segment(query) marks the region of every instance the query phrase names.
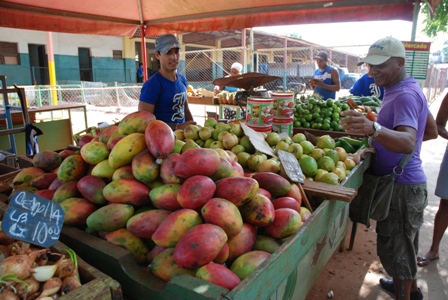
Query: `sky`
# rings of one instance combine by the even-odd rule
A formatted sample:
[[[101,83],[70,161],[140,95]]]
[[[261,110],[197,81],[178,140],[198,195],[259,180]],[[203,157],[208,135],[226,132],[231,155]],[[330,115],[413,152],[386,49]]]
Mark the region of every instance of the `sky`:
[[[310,42],[328,47],[339,46],[338,49],[360,55],[366,55],[369,46],[379,39],[387,36],[391,36],[403,41],[411,41],[412,29],[412,22],[406,21],[370,21],[368,22],[355,22],[322,24],[298,25],[267,27],[258,27],[254,29],[283,35],[295,33],[304,40]],[[443,49],[443,43],[448,40],[448,34],[439,34],[436,39],[430,39],[420,31],[423,26],[420,22],[417,26],[416,37],[415,41],[420,42],[431,42],[431,52]],[[421,14],[419,21],[424,17]]]

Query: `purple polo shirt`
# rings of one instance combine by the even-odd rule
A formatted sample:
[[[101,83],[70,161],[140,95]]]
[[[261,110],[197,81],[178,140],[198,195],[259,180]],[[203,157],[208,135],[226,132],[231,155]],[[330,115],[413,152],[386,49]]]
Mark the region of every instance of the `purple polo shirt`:
[[[409,77],[385,91],[381,109],[377,117],[377,122],[384,127],[389,129],[393,129],[399,126],[408,126],[417,130],[417,144],[413,156],[406,166],[402,175],[397,177],[398,182],[406,184],[420,184],[426,182],[426,176],[424,173],[420,156],[422,141],[425,129],[427,116],[429,111],[426,99],[420,87],[413,77]],[[392,173],[394,167],[397,166],[403,154],[390,151],[385,148],[375,140],[373,144],[376,149],[376,155],[375,159],[372,163],[373,172],[378,175],[382,175]]]

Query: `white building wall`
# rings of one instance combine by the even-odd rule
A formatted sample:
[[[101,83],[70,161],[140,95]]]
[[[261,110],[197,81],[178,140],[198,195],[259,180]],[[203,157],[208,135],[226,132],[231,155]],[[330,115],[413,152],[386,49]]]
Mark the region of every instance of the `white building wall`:
[[[112,50],[119,50],[123,51],[123,38],[121,37],[104,36],[96,35],[88,35],[61,33],[52,32],[54,54],[59,55],[67,55],[78,56],[78,47],[91,48],[91,56],[96,57],[112,57]],[[28,53],[28,44],[41,44],[46,45],[47,41],[47,32],[17,29],[11,28],[0,28],[0,41],[18,43],[19,51],[21,53]]]

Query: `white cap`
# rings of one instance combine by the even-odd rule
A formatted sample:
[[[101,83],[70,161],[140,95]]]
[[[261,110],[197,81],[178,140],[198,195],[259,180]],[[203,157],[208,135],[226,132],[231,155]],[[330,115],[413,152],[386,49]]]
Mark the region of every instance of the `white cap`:
[[[231,69],[235,69],[239,71],[241,73],[243,68],[242,64],[241,64],[237,62],[236,62],[232,64]]]
[[[379,40],[374,43],[369,49],[367,56],[358,63],[358,66],[364,63],[367,63],[371,65],[379,65],[385,62],[392,57],[398,57],[405,58],[405,49],[403,43],[399,40],[391,37],[387,37]]]

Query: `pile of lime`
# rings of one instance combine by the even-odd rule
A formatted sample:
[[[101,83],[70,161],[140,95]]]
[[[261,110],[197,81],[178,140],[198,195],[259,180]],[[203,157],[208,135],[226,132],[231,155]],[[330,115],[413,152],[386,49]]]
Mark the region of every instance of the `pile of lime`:
[[[310,95],[303,99],[303,98],[294,105],[294,127],[308,128],[321,130],[334,131],[343,131],[339,124],[340,117],[340,112],[349,109],[349,106],[345,103],[343,104],[332,99],[324,100],[320,100]]]

